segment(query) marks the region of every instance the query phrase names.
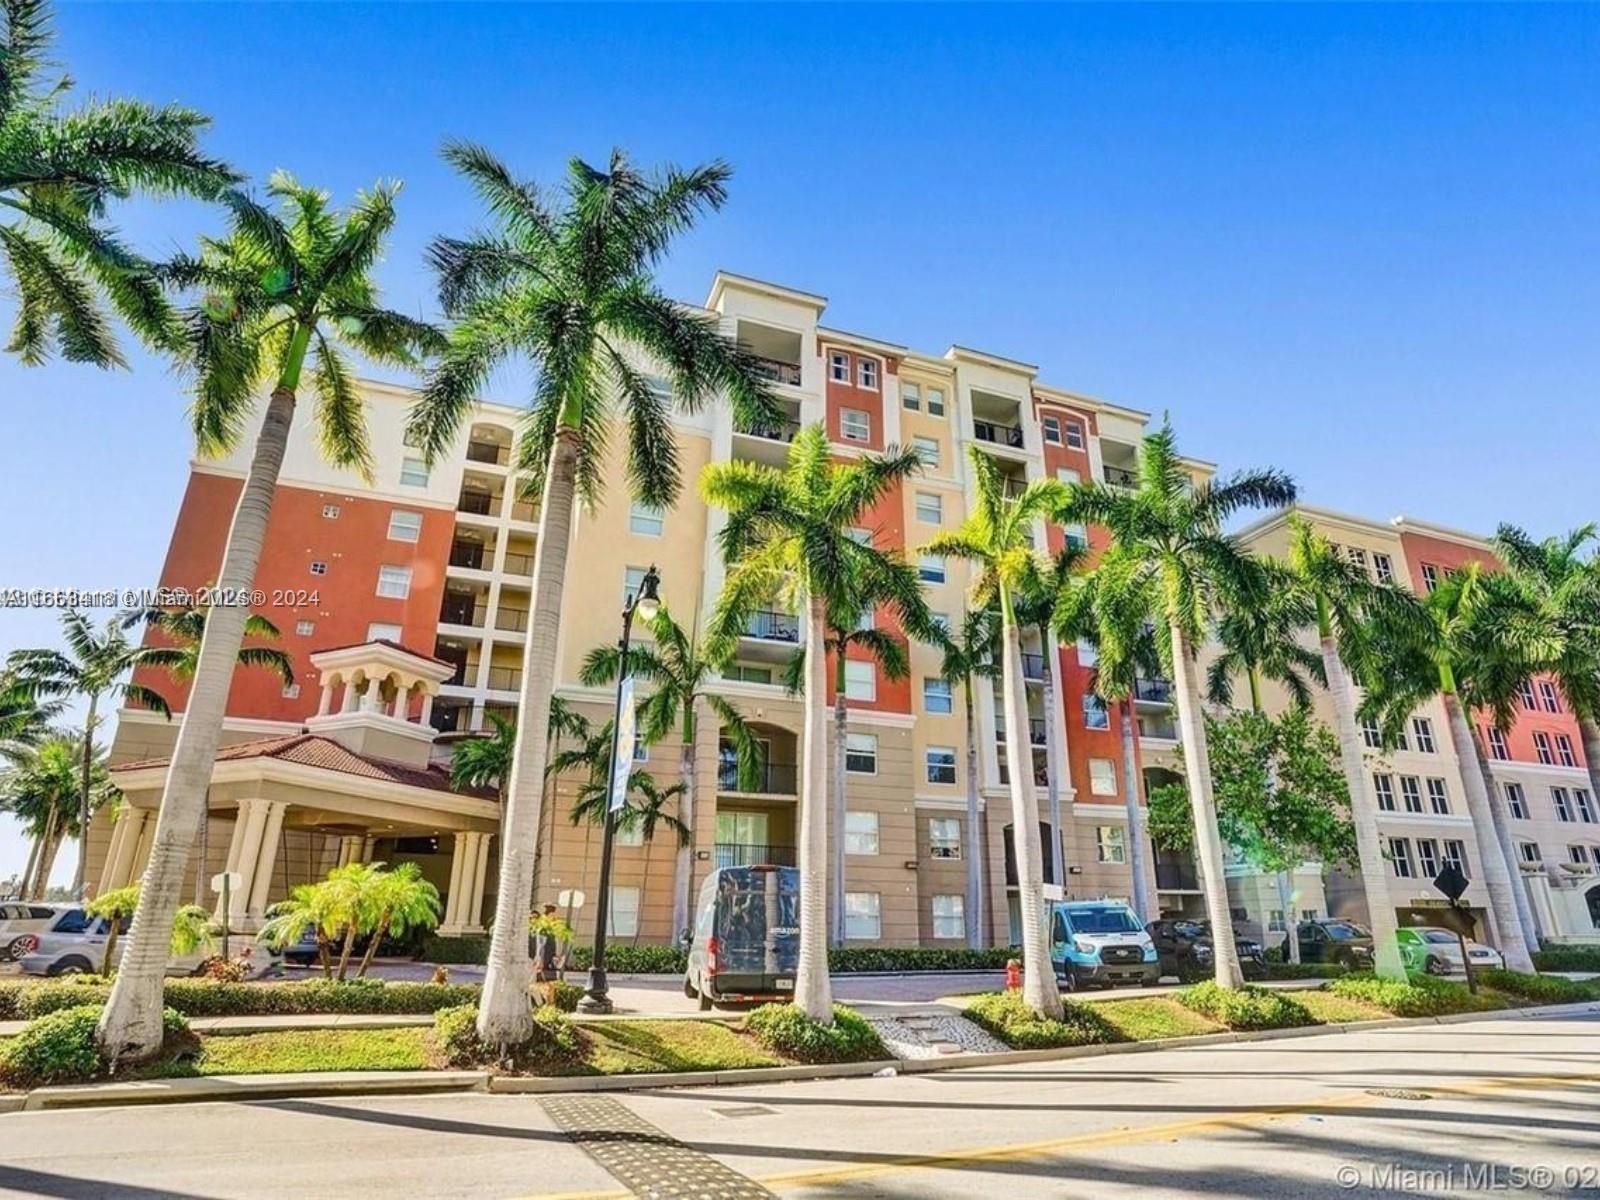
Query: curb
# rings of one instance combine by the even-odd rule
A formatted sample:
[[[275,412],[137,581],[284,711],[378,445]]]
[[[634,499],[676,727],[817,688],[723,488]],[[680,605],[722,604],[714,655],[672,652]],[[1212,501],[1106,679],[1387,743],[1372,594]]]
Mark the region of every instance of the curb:
[[[937,1058],[608,1076],[538,1077],[497,1076],[481,1071],[312,1072],[289,1075],[242,1075],[48,1087],[17,1096],[0,1096],[0,1113],[134,1104],[248,1101],[329,1096],[482,1092],[501,1095],[653,1090],[872,1076],[885,1071],[903,1075],[1247,1043],[1477,1021],[1600,1013],[1600,1002],[1586,1002],[1412,1018],[1384,1018],[1367,1021],[1255,1031],[1229,1031],[1158,1040],[978,1054],[952,1054]]]

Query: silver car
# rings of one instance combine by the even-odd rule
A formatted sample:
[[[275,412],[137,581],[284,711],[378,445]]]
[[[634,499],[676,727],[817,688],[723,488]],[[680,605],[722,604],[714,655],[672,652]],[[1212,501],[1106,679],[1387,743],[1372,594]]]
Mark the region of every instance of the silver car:
[[[110,925],[108,918],[90,918],[81,907],[74,906],[63,909],[47,931],[36,935],[38,946],[19,960],[25,974],[48,976],[99,973],[103,970]],[[171,958],[165,973],[170,976],[192,975],[213,952],[208,950]],[[252,969],[248,977],[255,978],[276,970],[281,964],[281,956],[256,945],[251,952]],[[124,919],[115,951],[119,960],[128,943],[125,936],[130,922]]]

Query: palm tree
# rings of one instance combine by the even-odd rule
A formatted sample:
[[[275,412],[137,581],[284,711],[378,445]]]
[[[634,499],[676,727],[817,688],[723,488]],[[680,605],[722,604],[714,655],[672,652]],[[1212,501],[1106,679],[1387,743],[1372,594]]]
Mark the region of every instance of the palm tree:
[[[728,572],[711,626],[718,635],[732,637],[745,628],[752,613],[775,599],[805,619],[807,641],[804,666],[803,745],[799,803],[800,943],[794,1003],[815,1021],[830,1025],[834,1019],[826,953],[828,820],[825,807],[826,753],[826,646],[830,613],[861,612],[861,597],[901,592],[894,580],[902,565],[884,552],[851,536],[871,508],[923,465],[915,451],[891,448],[886,454],[837,463],[821,424],[802,428],[791,445],[783,470],[745,461],[712,464],[702,475],[701,492],[707,503],[729,513],[719,541]]]
[[[1244,509],[1285,506],[1294,500],[1295,487],[1285,474],[1271,470],[1242,473],[1224,482],[1193,485],[1169,425],[1146,437],[1141,447],[1137,488],[1130,490],[1076,484],[1062,517],[1107,526],[1114,540],[1097,567],[1097,585],[1120,612],[1138,611],[1165,631],[1163,658],[1172,670],[1189,793],[1213,939],[1216,981],[1222,987],[1237,987],[1243,980],[1233,935],[1194,655],[1214,615],[1231,607],[1261,603],[1260,574],[1234,540],[1222,532],[1224,522]]]
[[[80,833],[78,861],[73,884],[74,896],[84,896],[88,846],[86,833],[90,825],[96,730],[102,718],[100,708],[102,701],[143,706],[170,718],[170,707],[159,693],[128,678],[137,666],[159,664],[163,653],[153,648],[136,646],[129,641],[118,620],[113,619],[97,630],[86,615],[73,608],[60,615],[67,650],[37,649],[13,651],[7,666],[40,696],[82,696],[88,701],[80,748],[81,752],[78,827]]]
[[[1066,496],[1066,486],[1054,480],[1034,480],[1014,500],[1007,495],[1003,476],[993,458],[974,447],[970,451],[976,495],[974,504],[961,528],[937,536],[923,548],[926,553],[969,559],[975,569],[968,605],[981,609],[996,604],[1000,615],[1000,657],[1008,782],[1011,798],[1024,967],[1023,1000],[1037,1013],[1060,1019],[1063,1010],[1049,951],[1047,915],[1043,907],[1043,863],[1021,651],[1018,605],[1040,582],[1042,568],[1031,546],[1033,522],[1060,507]]]
[[[1549,664],[1551,672],[1578,724],[1593,796],[1600,797],[1600,554],[1593,550],[1598,528],[1592,524],[1580,527],[1564,537],[1551,537],[1537,543],[1516,526],[1500,525],[1493,547],[1507,568],[1533,596],[1560,638],[1560,649]],[[1589,547],[1587,558],[1580,552]]]
[[[1561,642],[1546,615],[1513,576],[1486,572],[1475,563],[1447,575],[1434,590],[1405,608],[1385,612],[1375,624],[1375,648],[1368,665],[1366,711],[1379,719],[1387,739],[1394,740],[1415,707],[1437,695],[1442,701],[1472,820],[1491,911],[1508,968],[1532,973],[1530,946],[1537,947],[1537,935],[1498,791],[1489,787],[1486,761],[1466,714],[1475,707],[1488,710],[1494,723],[1505,729],[1514,721],[1513,700],[1519,684],[1553,660]]]
[[[414,929],[431,929],[437,926],[441,916],[440,897],[436,886],[424,878],[415,862],[402,862],[392,869],[374,871],[368,878],[369,893],[366,906],[377,918],[357,971],[357,978],[365,977],[384,938],[391,933],[401,936]]]
[[[192,421],[201,453],[227,452],[245,435],[263,389],[271,389],[231,526],[217,582],[223,593],[248,593],[254,582],[307,357],[311,358],[320,449],[328,462],[369,474],[371,460],[361,398],[339,345],[347,345],[380,364],[411,365],[416,351],[434,346],[437,336],[428,326],[382,307],[371,275],[395,218],[396,184],[360,194],[345,214],[330,210],[328,196],[279,171],[266,187],[278,213],[237,191],[224,194],[230,220],[227,236],[204,240],[199,256],[181,256],[162,269],[169,282],[200,297],[184,317],[184,340],[176,358],[193,385]],[[230,687],[251,615],[244,605],[222,605],[208,615],[187,704],[166,777],[138,912],[123,965],[99,1023],[99,1043],[110,1061],[145,1059],[160,1049],[163,969],[186,864],[199,831]]]
[[[591,727],[587,735],[575,745],[565,750],[558,750],[551,758],[546,771],[549,780],[554,781],[559,775],[576,770],[584,771],[584,776],[568,814],[572,824],[585,823],[580,890],[587,890],[587,871],[591,863],[590,839],[593,828],[602,821],[608,809],[610,793],[610,761],[613,721],[609,719],[597,727]]]
[[[76,735],[53,735],[45,738],[36,745],[19,747],[8,755],[9,766],[0,776],[0,810],[10,814],[34,842],[23,878],[21,899],[39,899],[45,894],[59,846],[66,837],[80,837],[81,741]],[[96,797],[95,806],[108,801],[115,791],[107,784],[102,755],[96,752],[91,783]]]
[[[651,857],[649,851],[658,830],[663,827],[674,833],[679,857],[687,853],[692,843],[692,827],[668,810],[673,807],[682,808],[686,785],[681,781],[662,789],[651,774],[641,771],[631,773],[629,785],[630,793],[637,793],[637,798],[618,814],[617,827],[631,832],[637,829],[645,846],[643,869],[639,893],[641,898],[648,895],[648,879]],[[641,919],[636,922],[633,943],[637,946],[643,923]]]
[[[85,904],[84,910],[90,917],[107,919],[108,929],[100,973],[108,977],[112,974],[115,961],[114,955],[123,922],[131,919],[137,906],[139,889],[137,884],[132,884],[105,892]]]
[[[0,260],[18,304],[8,350],[28,365],[40,365],[57,349],[66,360],[106,367],[126,365],[101,305],[101,293],[141,339],[163,347],[172,343],[172,316],[149,266],[123,244],[105,219],[110,203],[134,195],[212,197],[239,178],[229,168],[199,152],[199,135],[210,121],[196,111],[174,105],[157,108],[132,99],[94,100],[72,112],[62,111],[72,80],[56,76],[50,54],[53,37],[46,0],[2,0],[0,7],[0,209]]]
[[[640,735],[650,745],[676,729],[681,739],[680,755],[677,823],[692,832],[697,810],[695,754],[698,740],[698,706],[703,703],[710,708],[746,763],[752,762],[755,748],[740,710],[713,690],[713,683],[731,655],[733,640],[713,636],[702,641],[679,625],[663,603],[649,626],[652,645],[633,644],[629,650],[628,674],[650,685],[652,691],[639,707]],[[671,925],[674,940],[689,928],[693,859],[691,838],[680,843],[675,863]],[[608,645],[593,648],[583,663],[579,682],[591,687],[609,685],[618,677],[620,652],[616,646]]]
[[[987,940],[985,893],[980,848],[979,773],[974,678],[993,679],[998,673],[995,651],[998,615],[993,608],[970,607],[965,615],[959,634],[941,640],[941,678],[962,688],[965,718],[966,798],[966,898],[964,908],[967,939],[970,948],[981,948]]]
[[[493,731],[461,741],[453,749],[450,764],[452,786],[459,788],[494,787],[499,794],[500,802],[504,806],[511,765],[515,752],[515,724],[493,712],[486,715]]]
[[[257,934],[257,940],[275,949],[280,949],[298,942],[307,930],[311,930],[315,937],[324,978],[333,979],[331,944],[341,928],[333,903],[333,896],[325,881],[296,885],[285,899],[267,909],[267,919]]]
[[[643,175],[617,149],[604,171],[574,158],[569,164],[564,197],[557,205],[477,145],[447,144],[444,157],[471,181],[499,227],[494,233],[436,240],[429,253],[439,276],[441,305],[457,325],[411,416],[410,431],[429,459],[445,450],[492,370],[519,356],[536,366],[534,393],[520,464],[529,491],[543,491],[530,623],[518,716],[517,754],[503,823],[500,895],[531,895],[548,745],[546,726],[552,690],[574,504],[579,495],[591,505],[600,499],[602,466],[613,421],[625,427],[630,490],[644,503],[666,507],[676,497],[681,480],[671,410],[696,411],[719,392],[728,395],[739,421],[770,425],[779,413],[751,355],[719,332],[714,319],[673,302],[661,293],[651,274],[673,241],[705,211],[722,206],[729,170],[723,163]],[[478,1021],[480,1037],[497,1047],[523,1042],[535,1028],[527,997],[531,973],[524,914],[518,905],[497,905]],[[673,393],[670,399],[656,390],[640,359],[659,366]]]
[[[19,750],[35,745],[49,734],[51,723],[66,705],[60,700],[45,700],[38,695],[35,687],[12,672],[0,671],[0,759],[8,759]]]

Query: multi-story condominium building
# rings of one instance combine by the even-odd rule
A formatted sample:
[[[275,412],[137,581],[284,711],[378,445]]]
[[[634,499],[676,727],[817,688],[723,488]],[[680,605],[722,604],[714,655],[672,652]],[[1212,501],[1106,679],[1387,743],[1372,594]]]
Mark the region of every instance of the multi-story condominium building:
[[[324,464],[303,421],[293,431],[256,584],[296,666],[293,686],[245,669],[235,677],[198,880],[226,867],[244,876],[233,916],[247,928],[289,887],[350,859],[415,860],[446,894],[446,933],[480,931],[496,900],[496,799],[452,790],[441,767],[455,742],[516,711],[538,532],[536,504],[519,497],[514,466],[520,409],[482,401],[449,453],[430,466],[404,442],[408,389],[365,383],[376,470],[371,481]],[[564,599],[557,691],[597,724],[610,716],[611,692],[579,684],[583,656],[616,638],[623,601],[653,563],[665,604],[682,625],[703,626],[724,577],[716,540],[723,516],[700,501],[693,484],[704,465],[738,459],[778,465],[801,424],[822,423],[841,458],[907,444],[922,454],[926,469],[880,505],[861,534],[916,561],[933,611],[954,625],[965,611],[968,567],[917,551],[934,533],[960,524],[973,495],[968,450],[990,454],[1017,488],[1041,476],[1129,485],[1148,415],[1041,384],[1033,365],[958,346],[936,355],[822,325],[823,297],[720,273],[704,305],[725,332],[761,358],[787,414],[775,428],[739,428],[719,405],[674,422],[686,487],[670,510],[633,503],[618,454],[609,459],[602,504],[577,516]],[[891,681],[869,658],[846,655],[846,782],[844,923],[848,939],[863,944],[958,945],[963,936],[966,856],[982,858],[989,940],[1016,940],[1010,813],[995,694],[977,689],[982,823],[966,827],[963,691],[942,681],[937,650],[913,643],[909,679]],[[754,617],[716,688],[739,708],[766,749],[759,779],[741,778],[713,719],[703,713],[694,756],[700,800],[691,834],[697,881],[719,864],[791,860],[795,838],[801,707],[780,683],[785,663],[804,646],[805,628],[791,613],[773,610]],[[1090,652],[1026,633],[1033,775],[1046,821],[1044,687],[1052,688],[1062,762],[1064,879],[1049,881],[1071,897],[1129,896],[1126,788],[1117,718],[1093,694]],[[91,834],[91,879],[115,886],[140,868],[176,723],[135,709],[122,713],[112,757],[129,802],[115,830],[103,816]],[[160,583],[190,589],[214,580],[251,447],[214,461],[195,460]],[[669,941],[674,840],[665,832],[650,843],[619,837],[611,925],[619,938]],[[582,889],[592,900],[575,914],[580,933],[591,928],[600,831],[567,819],[579,778],[561,777],[548,789],[535,901]],[[1160,681],[1148,681],[1137,702],[1142,745],[1158,756],[1174,737]],[[1154,863],[1163,908],[1177,910],[1198,888],[1191,867]],[[682,748],[670,737],[636,755],[664,784],[676,780]],[[1100,530],[1040,526],[1035,544],[1054,552],[1071,539],[1099,547]],[[184,688],[149,677],[181,710]],[[864,615],[893,628],[890,613]]]

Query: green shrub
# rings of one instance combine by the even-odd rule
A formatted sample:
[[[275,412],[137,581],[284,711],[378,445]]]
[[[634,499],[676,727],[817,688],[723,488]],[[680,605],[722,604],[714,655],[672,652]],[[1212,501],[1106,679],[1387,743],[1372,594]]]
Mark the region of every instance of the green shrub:
[[[103,1073],[106,1065],[95,1042],[95,1031],[103,1004],[85,1004],[53,1012],[32,1021],[0,1050],[0,1080],[14,1087],[23,1088],[88,1081]],[[188,1023],[181,1014],[167,1007],[163,1014],[164,1036],[170,1048],[188,1035]]]
[[[14,987],[11,1004],[11,1019],[32,1019],[87,1004],[104,1004],[109,997],[110,985],[99,976],[68,976],[44,981],[19,981]]]
[[[1063,1000],[1064,1016],[1060,1021],[1041,1016],[1026,1005],[1018,991],[983,994],[968,1005],[965,1016],[1013,1049],[1036,1049],[1106,1043],[1123,1040],[1113,1025],[1091,1006]]]
[[[767,1049],[804,1063],[824,1063],[862,1061],[889,1057],[879,1037],[869,1023],[853,1010],[841,1005],[834,1006],[834,1024],[827,1026],[814,1020],[793,1003],[763,1005],[746,1017],[745,1028]]]
[[[1479,983],[1497,992],[1538,1003],[1569,1003],[1600,999],[1600,988],[1592,982],[1579,982],[1552,975],[1532,975],[1508,970],[1492,969],[1476,969],[1473,974]]]
[[[1600,973],[1600,945],[1549,945],[1531,955],[1535,966],[1539,971],[1567,971]]]
[[[486,964],[489,945],[488,937],[428,937],[421,947],[421,957],[428,962],[446,964]]]
[[[468,1004],[442,1009],[435,1014],[434,1035],[441,1056],[449,1065],[463,1067],[494,1065],[530,1071],[568,1066],[582,1060],[586,1053],[586,1045],[580,1033],[560,1011],[548,1005],[534,1011],[534,1034],[508,1057],[481,1041],[476,1030],[476,1005]]]
[[[1269,960],[1264,978],[1268,980],[1291,980],[1319,978],[1329,979],[1340,977],[1348,973],[1348,968],[1341,964],[1331,963],[1302,963],[1274,962]]]
[[[1020,949],[1011,947],[976,948],[834,947],[828,951],[829,970],[833,972],[875,972],[1003,970],[1009,958],[1020,958]]]
[[[607,945],[606,966],[610,974],[681,974],[686,968],[686,954],[679,948],[662,945]],[[566,969],[571,970],[588,970],[592,965],[592,947],[585,945],[571,947],[566,959]]]
[[[561,1012],[568,1013],[576,1011],[579,1002],[585,993],[585,988],[578,984],[562,980],[555,980],[546,985],[552,990],[548,1001]]]
[[[1500,1007],[1492,998],[1481,995],[1475,998],[1463,984],[1423,975],[1404,980],[1381,978],[1369,973],[1358,973],[1331,981],[1325,988],[1336,995],[1369,1004],[1393,1015],[1407,1017],[1432,1016]]]
[[[1317,1023],[1309,1011],[1286,993],[1249,985],[1234,989],[1221,988],[1213,981],[1196,984],[1177,993],[1174,998],[1181,1004],[1233,1030],[1258,1030],[1307,1026]]]

